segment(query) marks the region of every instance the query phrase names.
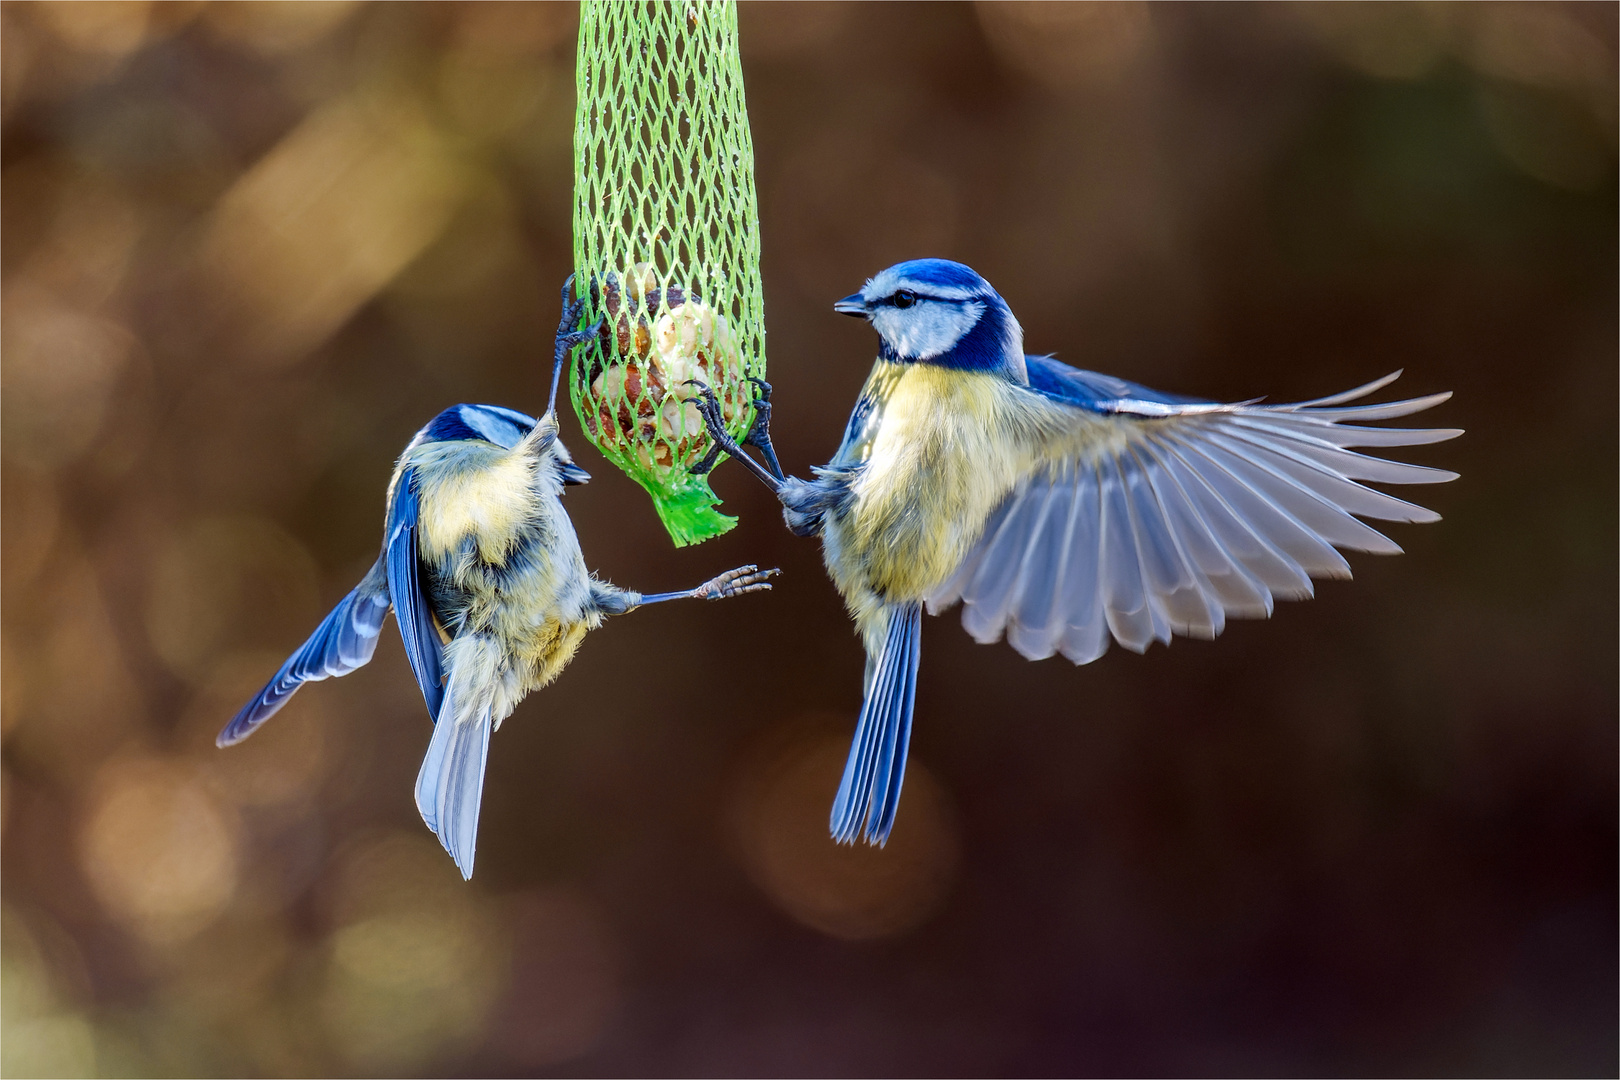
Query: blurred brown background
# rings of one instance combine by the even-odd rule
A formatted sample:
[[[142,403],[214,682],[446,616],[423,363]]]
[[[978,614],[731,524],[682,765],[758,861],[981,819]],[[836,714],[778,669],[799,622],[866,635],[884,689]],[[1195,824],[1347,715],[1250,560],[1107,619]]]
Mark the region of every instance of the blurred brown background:
[[[1464,475],[1416,494],[1447,520],[1393,531],[1405,557],[1352,556],[1357,578],[1209,642],[1110,654],[1085,669],[972,644],[953,617],[929,621],[907,798],[886,851],[834,849],[824,824],[859,699],[862,655],[812,544],[788,536],[767,493],[733,465],[716,477],[740,528],[697,549],[672,550],[644,495],[564,424],[594,483],[567,496],[591,566],[622,585],[673,589],[745,560],[784,567],[776,593],[723,605],[649,609],[594,634],[560,682],[526,702],[493,742],[476,880],[465,886],[416,815],[410,793],[429,728],[393,629],[369,668],[307,689],[249,744],[217,752],[212,736],[374,559],[390,462],[425,419],[458,400],[541,409],[559,286],[569,269],[573,5],[7,3],[3,5],[4,1062],[7,1075],[1615,1074],[1616,1062],[1616,6],[744,5],[741,35],[758,164],[777,444],[794,472],[828,457],[875,348],[871,332],[828,306],[894,260],[936,254],[972,263],[1010,300],[1032,350],[1178,392],[1290,401],[1407,368],[1398,392],[1458,391],[1431,419],[1469,434],[1413,456]]]

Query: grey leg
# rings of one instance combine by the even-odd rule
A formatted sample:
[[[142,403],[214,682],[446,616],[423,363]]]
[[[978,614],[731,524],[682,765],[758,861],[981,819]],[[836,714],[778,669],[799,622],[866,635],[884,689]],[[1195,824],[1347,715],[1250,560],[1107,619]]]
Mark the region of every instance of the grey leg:
[[[768,580],[781,572],[776,568],[760,571],[757,566],[751,564],[725,572],[691,590],[663,593],[643,596],[640,601],[641,605],[681,599],[717,600],[742,595],[746,593],[772,590]]]

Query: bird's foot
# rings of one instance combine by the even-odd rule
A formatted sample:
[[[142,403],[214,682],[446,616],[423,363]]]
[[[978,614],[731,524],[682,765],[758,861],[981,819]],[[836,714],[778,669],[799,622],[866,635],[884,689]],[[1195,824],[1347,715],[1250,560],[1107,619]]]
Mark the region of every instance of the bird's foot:
[[[754,592],[772,590],[768,579],[779,574],[780,570],[776,568],[760,571],[756,565],[750,564],[727,571],[692,590],[690,594],[694,599],[717,600]]]
[[[554,358],[560,360],[573,348],[587,343],[599,334],[604,321],[601,317],[590,326],[578,331],[572,329],[578,324],[587,300],[582,293],[570,301],[570,295],[573,291],[574,275],[570,275],[562,288],[562,299],[563,309],[556,333]]]
[[[699,380],[688,380],[683,384],[697,387],[697,396],[683,401],[695,404],[713,444],[703,458],[688,471],[701,476],[712,470],[721,451],[738,460],[763,482],[774,491],[779,488],[782,478],[768,470],[747,454],[726,429],[721,406],[712,388]]]
[[[696,386],[697,393],[695,397],[683,399],[685,403],[694,404],[704,423],[712,444],[710,449],[700,461],[689,469],[692,474],[703,475],[710,471],[722,452],[739,459],[749,460],[741,447],[726,429],[722,407],[712,387],[700,380],[686,380],[683,385]]]
[[[754,421],[742,443],[757,447],[764,456],[766,467],[777,480],[785,479],[770,437],[771,401],[772,386],[762,379],[750,376],[746,379],[756,387],[757,393],[752,403],[755,410]]]
[[[701,459],[689,468],[689,473],[703,477],[715,468],[722,452],[738,458],[742,456],[741,449],[726,430],[720,405],[712,389],[706,384],[698,380],[687,380],[686,384],[698,387],[698,397],[682,400],[695,404],[710,437],[710,447]]]
[[[705,476],[715,468],[721,455],[724,451],[718,442],[711,442],[711,446],[704,456],[689,468],[688,472],[693,475]]]
[[[567,357],[574,348],[588,343],[597,337],[604,322],[600,317],[594,324],[582,330],[572,330],[578,323],[584,308],[585,298],[582,294],[570,300],[574,282],[574,275],[570,275],[562,289],[562,314],[559,321],[554,343],[553,371],[547,409],[548,414],[554,411],[558,389]]]

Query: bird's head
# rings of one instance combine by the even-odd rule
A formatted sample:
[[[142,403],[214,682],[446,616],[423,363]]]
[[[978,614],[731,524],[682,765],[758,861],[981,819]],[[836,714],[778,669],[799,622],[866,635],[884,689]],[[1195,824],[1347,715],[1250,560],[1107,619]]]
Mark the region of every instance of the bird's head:
[[[573,462],[570,452],[556,435],[557,424],[554,412],[539,420],[515,410],[493,405],[463,404],[444,410],[424,429],[419,438],[426,442],[441,442],[479,440],[492,443],[505,449],[512,449],[540,424],[550,428],[549,433],[543,433],[543,453],[551,459],[562,483],[568,485],[580,485],[590,482],[591,476]]]
[[[835,303],[835,311],[869,320],[881,337],[880,356],[892,362],[929,364],[959,369],[1000,373],[1017,382],[1026,383],[1021,327],[1004,301],[989,283],[967,265],[943,259],[920,259],[897,264],[872,277],[861,291]]]

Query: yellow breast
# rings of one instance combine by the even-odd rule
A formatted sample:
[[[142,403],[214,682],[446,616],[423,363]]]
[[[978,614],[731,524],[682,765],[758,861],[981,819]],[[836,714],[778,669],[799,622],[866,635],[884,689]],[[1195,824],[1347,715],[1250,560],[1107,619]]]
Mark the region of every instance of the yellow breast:
[[[471,447],[464,442],[456,448],[460,467],[419,471],[421,516],[419,542],[422,555],[431,561],[455,551],[466,537],[474,538],[484,561],[499,562],[510,548],[519,530],[534,510],[535,458],[494,447]]]
[[[896,365],[879,362],[866,390],[883,413],[864,455],[865,465],[851,485],[851,510],[832,522],[828,548],[829,570],[854,607],[863,606],[854,595],[869,592],[886,603],[923,599],[947,580],[978,539],[986,519],[1024,473],[1032,467],[1042,444],[1049,440],[1053,420],[1039,398],[993,374],[952,370],[923,364]]]

